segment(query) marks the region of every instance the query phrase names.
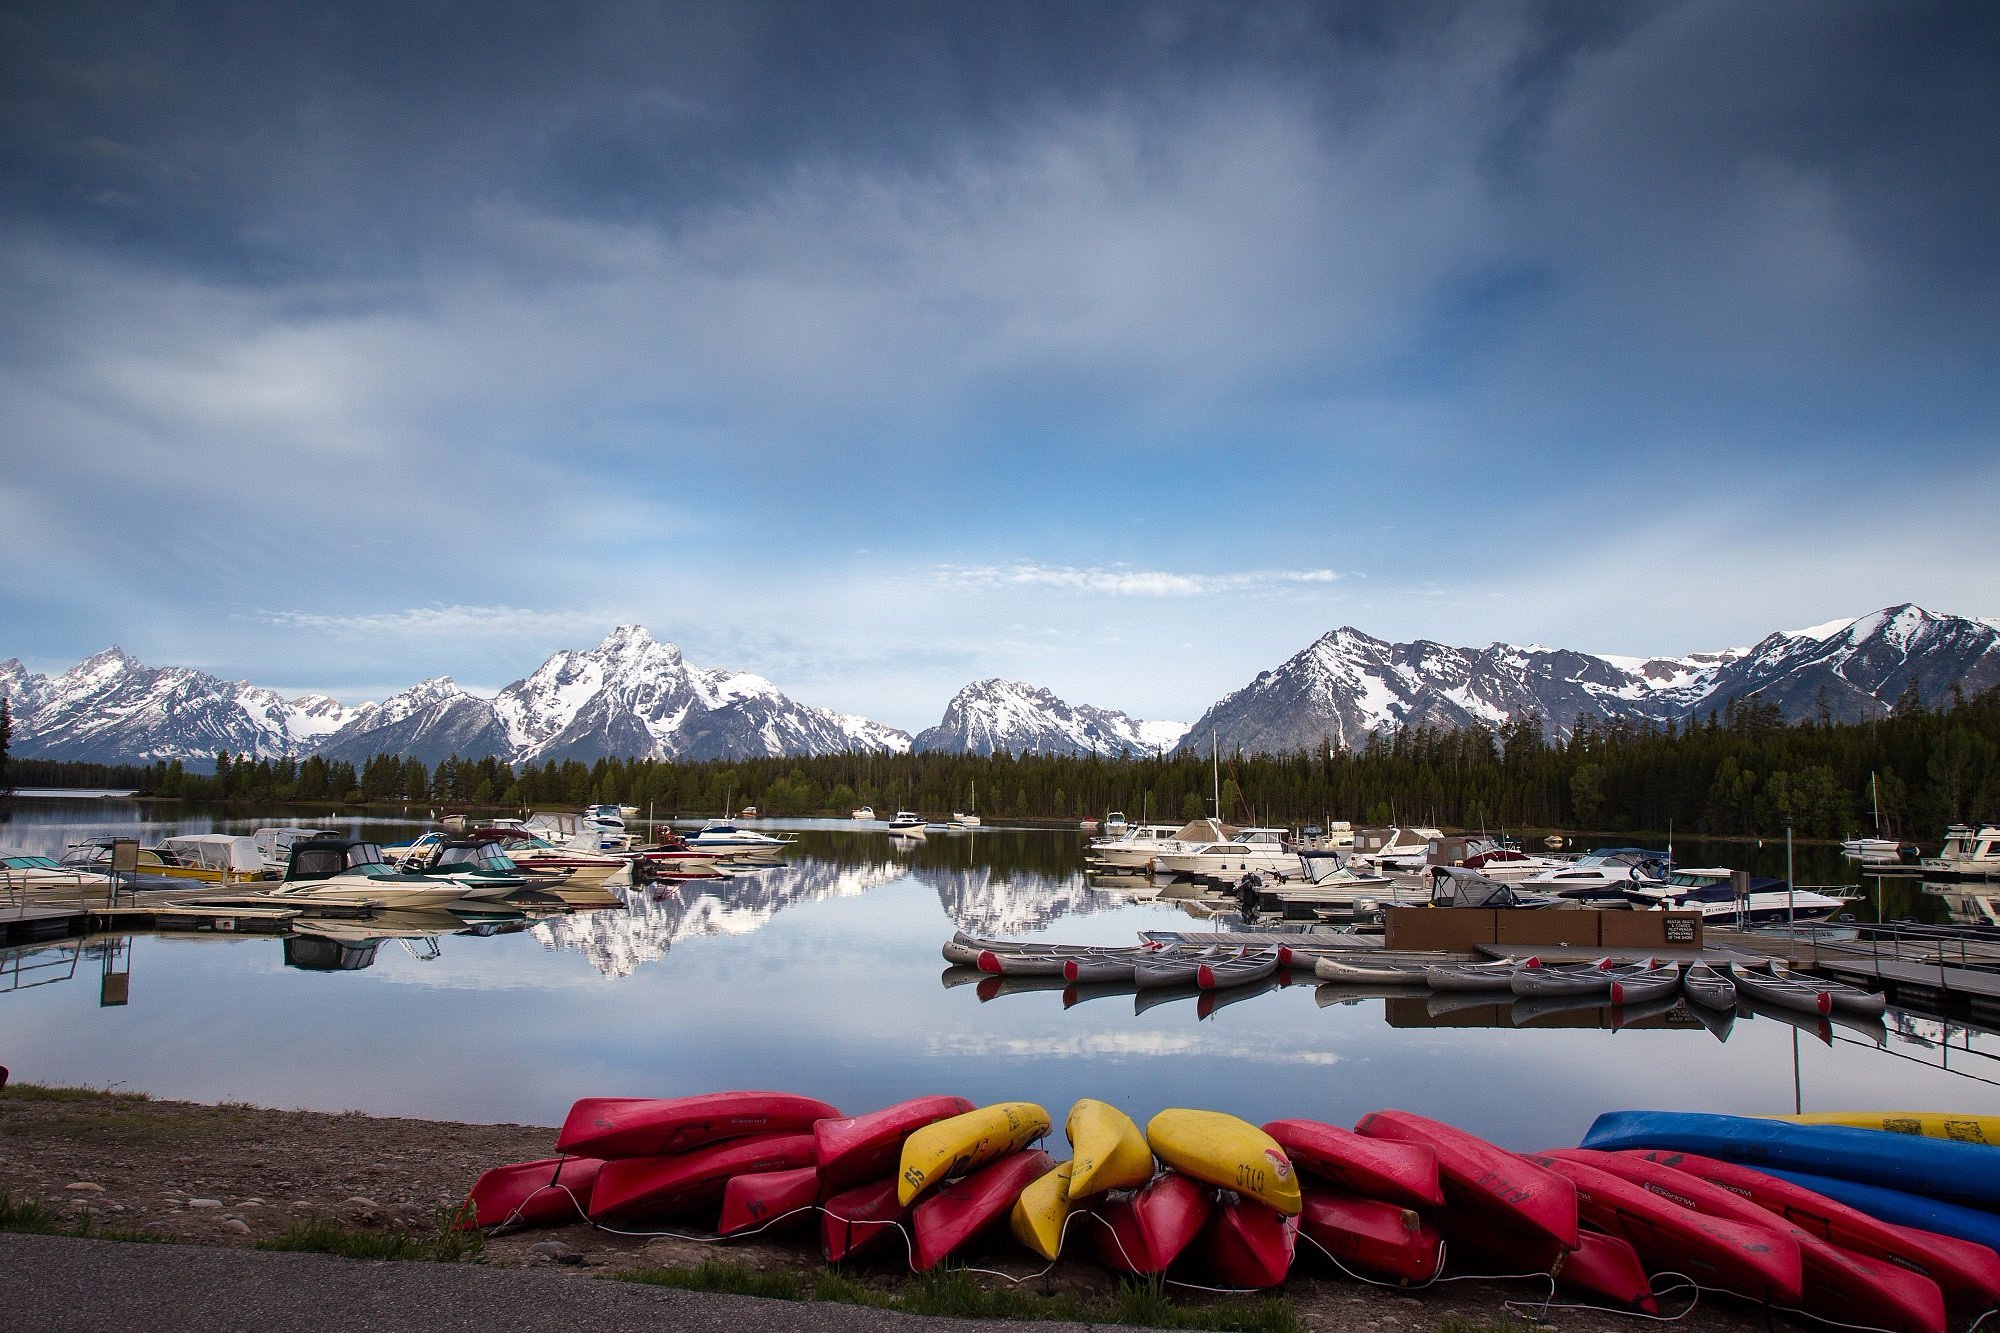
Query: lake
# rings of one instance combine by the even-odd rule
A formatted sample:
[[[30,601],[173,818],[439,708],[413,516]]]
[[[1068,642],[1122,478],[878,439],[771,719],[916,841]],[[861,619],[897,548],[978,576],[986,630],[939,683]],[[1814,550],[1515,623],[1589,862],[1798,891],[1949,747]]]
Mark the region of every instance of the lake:
[[[932,837],[907,850],[847,821],[771,821],[800,835],[787,862],[733,879],[632,891],[623,907],[548,918],[502,934],[444,934],[436,924],[402,937],[300,943],[260,937],[130,935],[0,953],[0,1059],[17,1079],[118,1088],[177,1098],[478,1121],[558,1123],[572,1099],[588,1095],[673,1095],[736,1087],[796,1089],[857,1112],[923,1093],[1040,1101],[1060,1119],[1076,1097],[1102,1097],[1143,1120],[1168,1105],[1211,1106],[1255,1121],[1298,1115],[1350,1124],[1369,1110],[1397,1106],[1449,1121],[1518,1149],[1574,1143],[1598,1112],[1632,1106],[1754,1113],[1913,1108],[2000,1114],[2000,1037],[1893,1010],[1881,1041],[1841,1027],[1804,1031],[1770,1015],[1741,1015],[1720,1041],[1678,1009],[1635,1026],[1476,1026],[1494,1013],[1431,1014],[1423,1001],[1355,1000],[1304,981],[1222,1004],[1188,998],[1148,1007],[1129,995],[951,985],[938,948],[951,931],[1129,944],[1141,929],[1210,930],[1216,922],[1087,884],[1076,832],[996,829]],[[266,823],[322,823],[293,816],[241,819],[176,807],[18,801],[0,843],[50,853],[83,836],[248,830]],[[426,827],[419,818],[326,821],[388,842]]]

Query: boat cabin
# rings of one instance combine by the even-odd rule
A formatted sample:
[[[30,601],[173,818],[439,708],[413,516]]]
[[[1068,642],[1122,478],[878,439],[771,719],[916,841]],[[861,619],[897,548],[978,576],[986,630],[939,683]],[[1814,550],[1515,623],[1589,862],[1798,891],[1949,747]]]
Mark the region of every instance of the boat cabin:
[[[373,842],[339,838],[303,840],[293,845],[286,875],[286,881],[326,879],[372,866],[386,868],[380,846]]]

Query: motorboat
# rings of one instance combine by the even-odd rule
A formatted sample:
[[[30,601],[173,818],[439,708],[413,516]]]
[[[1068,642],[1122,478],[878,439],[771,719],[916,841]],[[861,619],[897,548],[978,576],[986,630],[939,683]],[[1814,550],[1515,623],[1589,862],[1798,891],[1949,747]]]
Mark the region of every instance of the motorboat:
[[[1149,871],[1156,856],[1166,852],[1176,852],[1200,845],[1228,840],[1241,832],[1236,827],[1212,819],[1202,818],[1179,826],[1167,824],[1142,824],[1131,826],[1119,837],[1102,837],[1091,840],[1086,850],[1086,859],[1113,867],[1124,867]]]
[[[1748,880],[1748,893],[1738,896],[1734,882],[1734,872],[1725,867],[1677,871],[1657,888],[1642,887],[1633,891],[1629,900],[1647,910],[1698,911],[1706,921],[1752,925],[1824,920],[1847,908],[1854,899],[1791,886],[1781,879],[1758,877]],[[1682,878],[1692,882],[1684,885],[1673,882]]]
[[[1939,857],[1922,859],[1921,866],[1926,878],[1959,879],[2000,878],[2000,825],[1984,823],[1977,826],[1953,825],[1949,827]]]
[[[100,894],[108,892],[114,882],[108,875],[77,865],[65,865],[50,857],[20,849],[0,848],[0,892],[63,890]]]
[[[1611,902],[1623,898],[1623,889],[1642,880],[1662,878],[1670,861],[1666,852],[1649,849],[1625,847],[1597,849],[1571,862],[1562,863],[1531,875],[1519,882],[1530,891],[1572,899]]]
[[[264,860],[267,871],[273,875],[281,875],[288,866],[290,849],[296,842],[310,839],[339,836],[338,830],[309,828],[294,826],[269,826],[255,830],[250,836]]]
[[[156,848],[141,850],[139,873],[162,875],[170,878],[222,884],[264,879],[273,877],[263,854],[252,837],[210,833],[165,837]]]
[[[626,831],[626,823],[621,807],[614,803],[591,804],[585,808],[582,817],[584,824],[602,831],[621,834]]]
[[[1129,826],[1125,814],[1121,811],[1111,811],[1100,824],[1100,830],[1106,837],[1115,837],[1122,836],[1127,830]]]
[[[380,847],[373,842],[329,837],[295,843],[285,878],[261,896],[276,902],[340,905],[371,905],[396,908],[440,908],[466,899],[467,886],[452,880],[440,881],[391,869],[385,862]]]
[[[420,850],[414,847],[400,862],[401,873],[421,875],[432,880],[455,882],[465,886],[467,901],[492,901],[505,898],[517,890],[531,886],[531,878],[512,862],[494,841],[469,838],[453,839],[437,834],[428,834],[418,842],[431,841]]]
[[[1232,882],[1247,874],[1267,875],[1275,878],[1300,872],[1298,856],[1289,843],[1287,830],[1280,828],[1246,828],[1229,840],[1194,845],[1183,850],[1156,854],[1153,863],[1155,874],[1171,874],[1183,877],[1217,879]]]
[[[893,835],[916,837],[924,836],[926,821],[922,815],[906,810],[895,812],[887,824],[888,831]]]
[[[732,820],[715,819],[707,821],[696,834],[684,840],[690,849],[736,856],[776,855],[796,840],[791,835],[777,836],[738,827]]]
[[[494,843],[517,868],[533,872],[567,875],[572,883],[585,885],[602,882],[630,864],[630,858],[590,848],[554,844],[517,826],[494,825],[474,830],[470,836],[478,840]]]
[[[586,820],[582,815],[563,812],[535,811],[520,825],[524,831],[559,846],[596,851],[622,851],[630,845],[630,836],[624,832],[622,824],[616,829]]]
[[[1521,883],[1538,874],[1566,869],[1570,862],[1529,855],[1501,840],[1485,835],[1470,836],[1462,835],[1433,838],[1426,845],[1425,863],[1427,867],[1458,866],[1475,870],[1490,878],[1512,883]]]
[[[851,812],[851,819],[858,821],[871,821],[877,818],[872,806],[864,805],[857,808]]]
[[[1543,909],[1579,906],[1557,896],[1531,893],[1523,887],[1492,879],[1478,872],[1460,867],[1440,866],[1432,869],[1431,906],[1441,908],[1528,908]]]

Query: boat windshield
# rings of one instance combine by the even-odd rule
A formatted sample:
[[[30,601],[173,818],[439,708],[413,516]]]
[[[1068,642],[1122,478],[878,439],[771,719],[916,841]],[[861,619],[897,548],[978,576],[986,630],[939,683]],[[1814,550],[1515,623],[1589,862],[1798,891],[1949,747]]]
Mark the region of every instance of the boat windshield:
[[[0,864],[8,869],[23,870],[61,870],[65,869],[50,857],[38,855],[11,855],[0,859]]]

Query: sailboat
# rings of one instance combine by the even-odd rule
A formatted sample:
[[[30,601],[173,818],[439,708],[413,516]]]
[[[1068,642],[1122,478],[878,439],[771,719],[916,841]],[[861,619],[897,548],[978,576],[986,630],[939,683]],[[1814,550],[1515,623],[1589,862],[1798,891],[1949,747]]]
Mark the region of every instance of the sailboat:
[[[964,828],[979,827],[982,821],[973,810],[976,805],[976,780],[972,780],[970,788],[970,794],[967,811],[962,812],[954,811],[949,822],[953,827]]]
[[[1896,862],[1900,860],[1901,844],[1896,840],[1882,837],[1879,797],[1876,774],[1871,771],[1871,796],[1874,808],[1875,836],[1846,839],[1842,844],[1843,857],[1866,862]]]

